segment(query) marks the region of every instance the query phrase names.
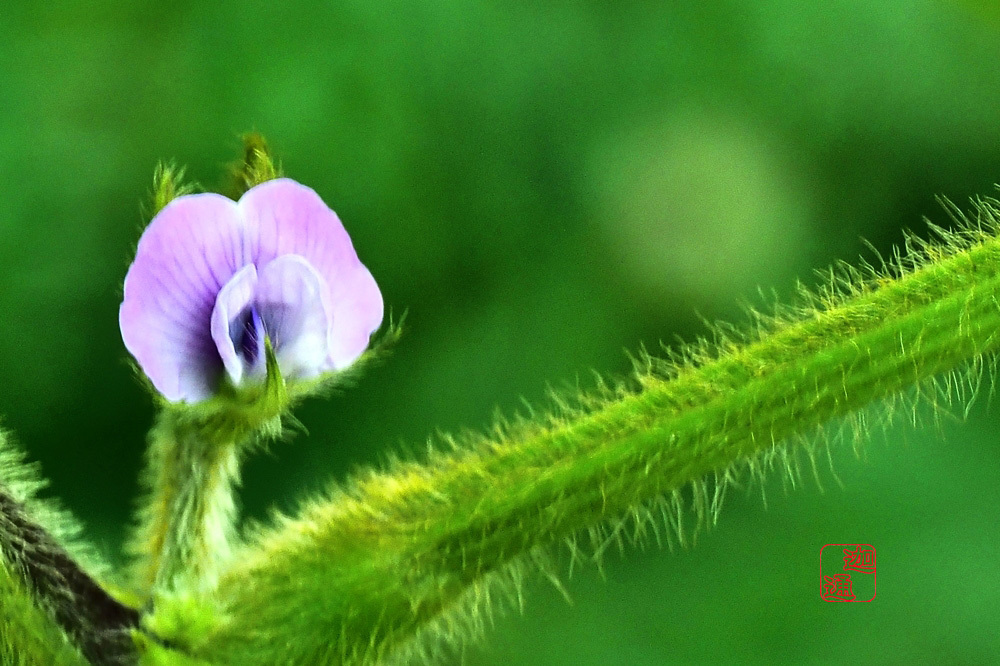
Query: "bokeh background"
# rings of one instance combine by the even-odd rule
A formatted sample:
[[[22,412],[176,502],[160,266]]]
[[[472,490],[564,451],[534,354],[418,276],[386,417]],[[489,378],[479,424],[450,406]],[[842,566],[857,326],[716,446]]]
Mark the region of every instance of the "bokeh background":
[[[591,370],[622,376],[629,367],[626,351],[704,334],[702,319],[743,321],[740,302],[763,303],[756,289],[786,298],[796,279],[816,285],[814,271],[840,258],[873,257],[862,237],[886,254],[908,228],[926,236],[922,216],[950,225],[933,198],[989,195],[1000,178],[1000,14],[990,2],[911,0],[731,0],[706,3],[431,0],[266,3],[229,2],[7,2],[0,21],[0,415],[103,550],[119,561],[152,405],[130,372],[117,328],[120,286],[142,223],[140,207],[158,159],[175,159],[209,190],[238,150],[237,134],[254,128],[269,137],[289,174],[317,189],[340,214],[394,312],[409,311],[405,338],[392,359],[343,396],[309,403],[298,414],[311,433],[248,463],[242,500],[248,515],[261,517],[399,449],[419,448],[432,431],[485,427],[494,412],[544,400],[546,385],[589,384]],[[790,493],[773,483],[730,498],[719,525],[687,550],[631,549],[567,580],[572,606],[542,580],[528,585],[525,611],[501,618],[486,640],[455,659],[470,664],[833,663],[987,662],[1000,656],[998,416],[979,403],[967,423],[874,432],[857,458],[849,445],[833,451],[841,488],[828,473]],[[819,549],[827,542],[872,542],[878,553],[878,596],[872,604],[824,604],[819,599]]]

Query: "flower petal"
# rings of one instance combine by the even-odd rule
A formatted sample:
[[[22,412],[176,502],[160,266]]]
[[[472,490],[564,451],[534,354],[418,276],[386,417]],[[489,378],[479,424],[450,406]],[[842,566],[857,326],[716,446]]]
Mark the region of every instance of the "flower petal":
[[[281,255],[294,254],[301,256],[327,281],[360,264],[349,237],[338,217],[312,189],[289,179],[276,179],[257,185],[246,192],[238,203],[253,238],[249,248],[253,262],[260,268]]]
[[[198,194],[178,197],[154,217],[140,239],[135,258],[126,276],[119,320],[124,343],[156,388],[170,401],[199,401],[212,395],[220,364],[210,332],[211,316],[219,290],[246,261],[245,224],[235,203],[221,195]]]
[[[256,267],[252,264],[248,264],[238,271],[219,291],[211,316],[210,329],[212,338],[216,346],[224,367],[234,385],[239,385],[244,375],[244,362],[236,348],[236,341],[233,337],[233,326],[253,301],[255,289],[258,282]]]
[[[381,293],[373,277],[366,267],[359,264],[355,270],[347,274],[344,279],[330,285],[330,298],[333,318],[331,343],[329,361],[332,368],[343,369],[355,361],[369,345],[371,334],[380,327],[384,313],[384,307]]]
[[[327,286],[317,271],[302,256],[290,254],[278,257],[261,268],[255,299],[255,304],[264,321],[264,326],[274,346],[277,359],[283,375],[287,377],[313,377],[329,369],[327,362],[330,345],[330,311]]]
[[[254,238],[250,251],[257,265],[261,266],[282,255],[293,254],[303,257],[328,285],[332,332],[327,363],[330,369],[342,369],[355,360],[367,347],[371,334],[380,326],[383,315],[383,301],[378,287],[370,273],[358,258],[350,239],[339,218],[322,200],[314,190],[289,179],[276,179],[259,185],[247,191],[239,203]]]

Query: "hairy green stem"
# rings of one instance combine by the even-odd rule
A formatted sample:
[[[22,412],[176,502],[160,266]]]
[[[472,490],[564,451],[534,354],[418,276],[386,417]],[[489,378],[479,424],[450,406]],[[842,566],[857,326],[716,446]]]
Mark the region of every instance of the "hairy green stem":
[[[131,551],[137,558],[136,582],[143,593],[209,590],[215,585],[220,569],[231,553],[236,512],[234,490],[239,481],[239,465],[240,447],[228,438],[207,437],[205,430],[171,416],[170,412],[164,412],[151,434],[145,474],[146,496],[139,512],[139,524],[131,543]]]
[[[725,477],[733,466],[750,463],[798,435],[813,433],[818,426],[991,353],[1000,345],[1000,242],[996,237],[996,203],[984,203],[979,211],[990,230],[970,229],[946,237],[944,243],[918,247],[881,274],[846,273],[849,284],[813,297],[810,307],[769,325],[744,342],[721,341],[712,349],[689,350],[682,363],[651,362],[638,374],[638,389],[622,390],[560,415],[497,428],[494,437],[461,443],[452,452],[434,453],[425,464],[402,463],[385,473],[369,473],[257,537],[256,544],[240,553],[221,578],[216,597],[225,619],[193,647],[198,655],[220,663],[374,663],[413,646],[413,638],[436,626],[445,639],[464,621],[449,610],[488,603],[495,575],[547,544],[571,539],[581,531],[611,525],[613,535],[630,516],[640,529],[652,526],[651,503],[679,512],[678,490],[693,482],[695,508],[707,509],[705,475]]]
[[[219,397],[196,404],[163,405],[156,424],[151,432],[143,480],[145,490],[130,548],[136,563],[135,582],[140,594],[208,591],[214,588],[222,565],[229,558],[235,536],[236,507],[234,493],[239,481],[239,466],[243,453],[256,443],[278,437],[282,430],[282,415],[296,397],[288,392],[269,339],[265,339],[266,375],[265,380],[240,393],[224,383]]]

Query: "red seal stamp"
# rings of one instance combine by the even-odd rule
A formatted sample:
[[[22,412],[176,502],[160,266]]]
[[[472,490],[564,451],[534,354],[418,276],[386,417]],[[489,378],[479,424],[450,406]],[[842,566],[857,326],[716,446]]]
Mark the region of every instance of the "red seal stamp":
[[[871,602],[876,596],[876,553],[872,544],[826,544],[821,549],[821,597],[824,602]]]

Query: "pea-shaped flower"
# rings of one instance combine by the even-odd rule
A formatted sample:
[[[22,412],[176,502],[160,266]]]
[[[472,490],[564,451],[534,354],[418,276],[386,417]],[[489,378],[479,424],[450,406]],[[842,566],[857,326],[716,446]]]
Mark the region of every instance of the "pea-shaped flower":
[[[124,344],[155,387],[169,401],[197,402],[214,396],[224,380],[236,387],[265,379],[265,340],[270,342],[283,378],[311,378],[347,367],[362,354],[383,318],[383,298],[372,276],[360,261],[340,220],[312,189],[283,177],[254,186],[237,201],[212,193],[179,196],[164,207],[151,221],[139,241],[136,256],[126,275],[119,319]]]

